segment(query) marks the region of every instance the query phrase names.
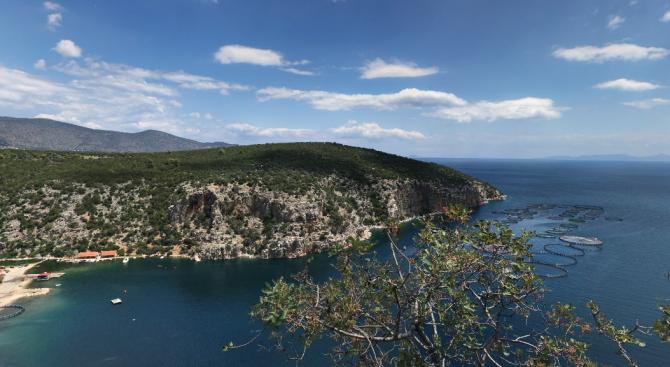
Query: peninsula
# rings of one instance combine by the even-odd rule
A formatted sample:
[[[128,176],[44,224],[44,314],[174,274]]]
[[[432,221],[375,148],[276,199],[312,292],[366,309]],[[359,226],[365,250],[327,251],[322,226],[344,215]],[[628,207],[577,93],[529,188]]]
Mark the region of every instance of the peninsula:
[[[82,153],[59,151],[0,150],[0,188],[0,257],[35,256],[71,257],[82,251],[118,250],[119,254],[197,256],[203,259],[227,259],[239,257],[291,258],[330,250],[335,243],[345,243],[348,237],[367,238],[370,229],[381,226],[387,218],[407,219],[438,211],[451,202],[473,207],[505,196],[490,185],[450,168],[368,149],[351,147],[333,143],[289,143],[257,145],[162,153]]]

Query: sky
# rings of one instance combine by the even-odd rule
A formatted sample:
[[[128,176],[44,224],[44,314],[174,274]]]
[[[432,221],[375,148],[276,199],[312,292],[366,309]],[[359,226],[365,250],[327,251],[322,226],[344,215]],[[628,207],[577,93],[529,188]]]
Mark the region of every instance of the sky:
[[[475,158],[538,158],[556,155],[625,154],[640,156],[670,153],[670,0],[512,0],[508,1],[460,0],[69,0],[54,1],[0,0],[0,116],[48,118],[92,128],[130,132],[153,129],[204,142],[221,141],[237,144],[306,141],[325,141],[372,148],[405,156]]]

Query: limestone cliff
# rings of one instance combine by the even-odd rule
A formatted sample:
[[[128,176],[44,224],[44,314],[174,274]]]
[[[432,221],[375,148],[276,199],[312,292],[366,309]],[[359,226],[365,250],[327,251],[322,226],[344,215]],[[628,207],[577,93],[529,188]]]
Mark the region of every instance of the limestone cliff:
[[[382,180],[372,185],[366,186],[347,181],[348,190],[342,192],[329,189],[338,178],[332,177],[322,182],[306,194],[300,196],[237,185],[213,186],[197,189],[189,188],[183,198],[169,208],[169,218],[186,231],[191,239],[200,244],[198,254],[205,259],[222,259],[243,256],[255,256],[263,258],[289,258],[302,256],[308,253],[328,251],[335,242],[345,242],[349,237],[363,238],[383,217],[404,219],[442,210],[448,204],[459,203],[472,207],[494,200],[503,199],[504,195],[489,186],[477,181],[456,187],[450,186],[440,187],[434,183],[411,180]]]

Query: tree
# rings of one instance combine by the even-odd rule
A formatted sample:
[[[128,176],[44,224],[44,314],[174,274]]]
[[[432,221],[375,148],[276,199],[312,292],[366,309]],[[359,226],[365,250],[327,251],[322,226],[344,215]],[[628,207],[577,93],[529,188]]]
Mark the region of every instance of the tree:
[[[399,231],[397,221],[392,221],[386,230],[390,239],[391,260],[380,261],[372,250],[372,244],[351,240],[351,246],[336,248],[338,277],[319,284],[309,276],[308,269],[294,276],[294,281],[276,280],[263,290],[264,296],[252,308],[251,317],[265,324],[264,330],[270,329],[273,347],[298,363],[315,340],[328,337],[331,341],[328,354],[336,365],[356,364],[370,366],[395,365],[399,366],[492,365],[513,365],[536,366],[562,365],[595,366],[586,356],[588,344],[575,339],[576,334],[596,331],[618,345],[620,354],[634,367],[623,346],[627,343],[645,345],[632,334],[650,330],[638,325],[631,330],[615,328],[594,302],[588,305],[595,322],[593,326],[572,314],[572,304],[557,304],[544,314],[539,301],[545,291],[542,280],[533,272],[528,231],[515,236],[506,224],[481,220],[468,226],[469,210],[457,205],[445,209],[442,226],[436,227],[431,219],[424,222],[425,228],[416,239],[417,252],[408,257],[399,250],[394,240]],[[260,335],[243,345],[224,347],[224,351],[248,345]]]

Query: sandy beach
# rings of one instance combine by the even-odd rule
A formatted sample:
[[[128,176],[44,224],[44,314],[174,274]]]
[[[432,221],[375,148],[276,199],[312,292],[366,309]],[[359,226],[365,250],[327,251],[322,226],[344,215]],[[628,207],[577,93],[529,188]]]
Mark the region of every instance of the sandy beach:
[[[5,276],[3,281],[0,285],[0,306],[3,306],[13,304],[18,299],[29,296],[39,294],[43,294],[47,292],[45,289],[29,289],[31,290],[23,289],[34,279],[25,277],[25,273],[31,268],[40,263],[34,263],[21,268],[16,268],[10,269],[10,272]]]

